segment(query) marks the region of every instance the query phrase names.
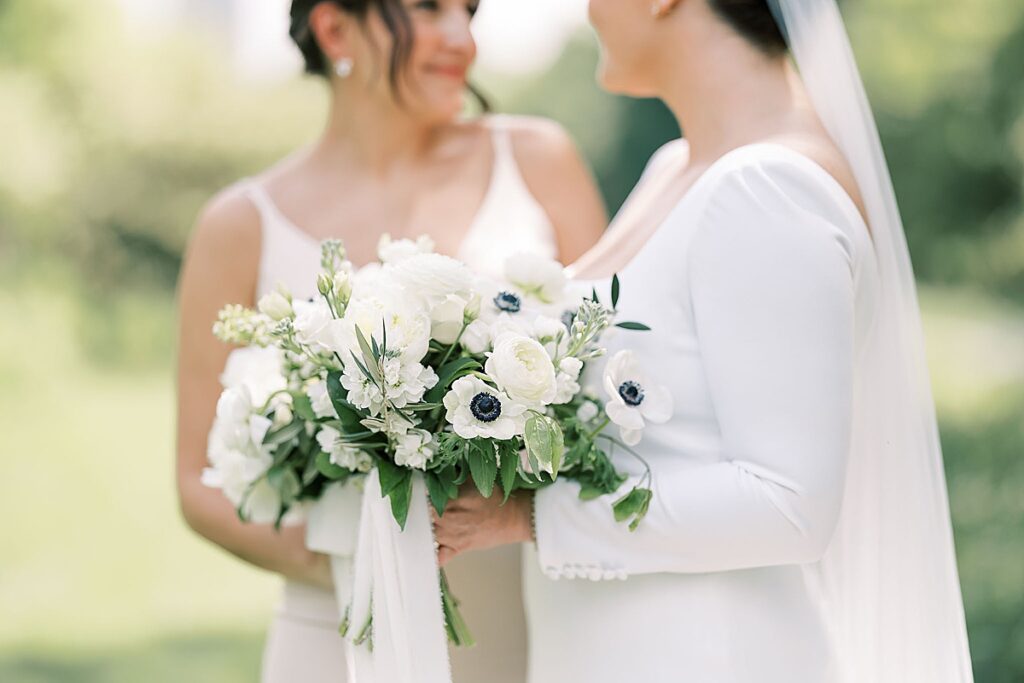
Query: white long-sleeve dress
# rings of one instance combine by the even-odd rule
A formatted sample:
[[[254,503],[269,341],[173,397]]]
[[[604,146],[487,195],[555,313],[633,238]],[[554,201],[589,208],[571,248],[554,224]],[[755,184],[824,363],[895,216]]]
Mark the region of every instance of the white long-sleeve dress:
[[[878,283],[869,232],[852,199],[823,168],[788,147],[761,143],[729,152],[706,171],[620,276],[620,319],[647,322],[652,332],[617,332],[608,342],[609,356],[622,347],[633,349],[648,375],[669,388],[676,408],[668,424],[648,425],[637,450],[652,466],[654,497],[648,514],[634,533],[612,519],[611,496],[588,502],[578,500],[579,485],[564,480],[536,495],[536,549],[529,552],[525,589],[529,630],[530,683],[619,683],[623,681],[707,683],[822,683],[835,680],[835,652],[825,625],[818,564],[838,520],[850,439],[858,354],[872,321]],[[633,476],[620,492],[628,490],[642,470],[637,462],[619,449],[615,464]]]

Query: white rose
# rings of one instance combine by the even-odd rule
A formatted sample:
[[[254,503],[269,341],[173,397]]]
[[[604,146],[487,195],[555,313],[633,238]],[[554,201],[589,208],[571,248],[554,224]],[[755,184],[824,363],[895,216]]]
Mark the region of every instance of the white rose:
[[[320,298],[313,302],[296,302],[296,316],[293,324],[296,338],[300,343],[314,348],[325,347],[329,345],[331,337],[331,323],[334,319],[327,303]]]
[[[261,298],[258,303],[258,309],[273,320],[278,321],[292,316],[293,312],[291,303],[280,291],[273,291]]]
[[[550,404],[557,392],[557,386],[555,369],[547,352],[539,342],[528,337],[507,334],[496,341],[494,350],[485,364],[485,371],[509,397],[516,401],[533,406]]]
[[[563,266],[558,261],[533,254],[521,253],[509,257],[505,263],[505,275],[507,280],[526,295],[548,304],[555,302],[562,297],[566,284],[566,279]]]
[[[393,240],[389,234],[383,234],[378,243],[378,257],[382,263],[396,263],[415,255],[420,254],[431,253],[434,249],[434,241],[426,235],[421,236],[415,241],[407,239]]]

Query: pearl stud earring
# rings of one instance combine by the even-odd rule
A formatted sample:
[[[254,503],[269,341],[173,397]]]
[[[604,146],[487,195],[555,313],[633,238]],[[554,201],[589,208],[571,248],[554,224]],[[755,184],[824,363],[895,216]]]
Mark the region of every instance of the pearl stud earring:
[[[342,79],[346,79],[352,74],[354,67],[354,63],[353,59],[346,57],[337,60],[334,65],[334,69],[337,76]]]

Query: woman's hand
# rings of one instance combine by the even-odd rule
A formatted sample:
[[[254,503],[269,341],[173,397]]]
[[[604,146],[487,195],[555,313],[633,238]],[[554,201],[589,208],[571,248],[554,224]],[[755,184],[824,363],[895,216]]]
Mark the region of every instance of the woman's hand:
[[[435,528],[435,537],[439,545],[438,556],[439,565],[443,567],[454,557],[466,552],[533,540],[532,517],[533,493],[529,491],[519,491],[513,494],[506,503],[502,505],[503,494],[497,489],[490,498],[484,498],[472,483],[467,483],[461,489],[459,498],[450,502],[440,518],[431,507]]]

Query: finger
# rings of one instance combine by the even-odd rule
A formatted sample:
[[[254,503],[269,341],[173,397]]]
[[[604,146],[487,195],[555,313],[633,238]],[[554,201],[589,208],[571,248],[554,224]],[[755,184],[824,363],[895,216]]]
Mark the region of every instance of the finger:
[[[438,563],[440,567],[446,566],[458,553],[456,550],[450,547],[442,545],[438,551]]]

